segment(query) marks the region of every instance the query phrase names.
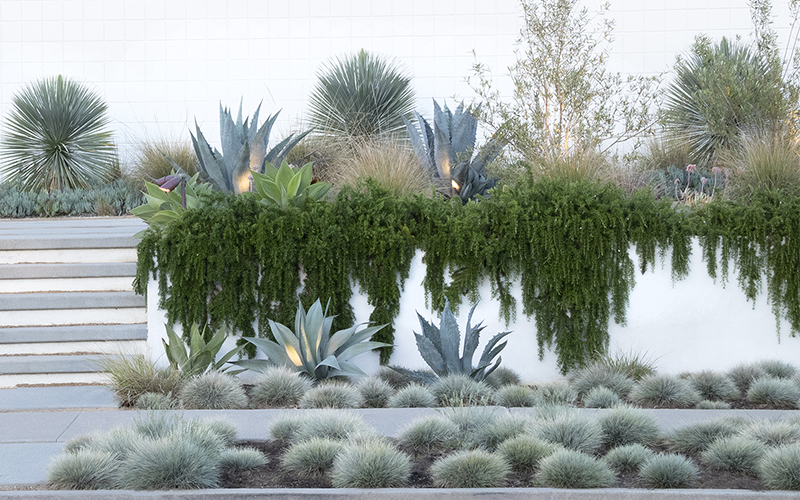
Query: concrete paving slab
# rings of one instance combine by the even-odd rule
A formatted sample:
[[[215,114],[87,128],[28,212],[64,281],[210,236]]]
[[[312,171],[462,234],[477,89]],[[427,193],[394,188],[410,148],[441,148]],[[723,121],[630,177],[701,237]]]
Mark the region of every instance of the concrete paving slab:
[[[0,448],[0,484],[29,484],[47,481],[47,470],[53,457],[58,456],[63,450],[63,443],[30,443],[26,444],[16,443],[1,443]],[[0,498],[4,497],[4,492],[0,492]]]
[[[3,299],[0,303],[0,311],[68,309],[117,308],[137,308],[146,306],[146,298],[131,291],[123,291],[121,292],[56,292],[34,293],[15,293],[3,294]]]
[[[73,423],[81,412],[75,411],[61,411],[57,412],[10,412],[0,413],[0,440],[3,444],[14,443],[55,443]],[[7,461],[7,457],[1,461]]]
[[[0,412],[12,411],[87,408],[117,408],[118,404],[112,391],[106,386],[99,385],[97,386],[67,386],[45,387],[23,387],[7,389],[0,389]]]

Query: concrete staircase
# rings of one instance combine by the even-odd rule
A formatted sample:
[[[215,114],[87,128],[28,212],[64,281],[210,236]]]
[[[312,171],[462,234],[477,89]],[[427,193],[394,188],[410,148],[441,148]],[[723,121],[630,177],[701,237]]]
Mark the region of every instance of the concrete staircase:
[[[141,220],[133,218],[66,218],[46,219],[0,220],[0,388],[24,385],[86,384],[102,383],[105,379],[98,362],[103,356],[147,353],[147,319],[145,298],[132,293],[132,282],[136,265],[136,240],[131,236],[146,227]]]

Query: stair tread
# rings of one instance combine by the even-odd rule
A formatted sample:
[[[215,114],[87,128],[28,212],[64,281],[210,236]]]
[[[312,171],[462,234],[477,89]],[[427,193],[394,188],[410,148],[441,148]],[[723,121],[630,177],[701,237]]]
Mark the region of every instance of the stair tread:
[[[0,365],[0,375],[38,374],[43,373],[95,373],[103,371],[100,366],[100,361],[109,357],[109,355],[95,354],[65,354],[61,355],[31,355],[3,356]]]
[[[99,262],[95,263],[51,263],[29,264],[0,264],[0,279],[32,279],[81,278],[104,277],[130,277],[135,276],[136,268],[136,263],[130,262],[111,263]]]
[[[61,309],[98,309],[146,307],[146,298],[138,295],[131,291],[105,291],[103,292],[53,292],[10,294],[2,294],[2,300],[0,300],[0,311],[42,310]]]
[[[38,343],[51,342],[79,342],[133,340],[147,340],[147,324],[139,324],[57,326],[0,328],[0,344]]]

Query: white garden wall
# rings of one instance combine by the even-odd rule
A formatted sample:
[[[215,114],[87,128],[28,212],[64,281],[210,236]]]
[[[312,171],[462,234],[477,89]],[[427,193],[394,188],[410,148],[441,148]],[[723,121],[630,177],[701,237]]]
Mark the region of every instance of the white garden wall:
[[[765,297],[760,296],[754,308],[737,286],[735,272],[731,272],[730,281],[725,287],[709,278],[701,258],[699,245],[695,242],[691,259],[689,277],[673,285],[668,264],[637,276],[636,285],[631,293],[626,326],[611,324],[610,329],[610,353],[640,354],[656,362],[659,372],[675,374],[687,371],[711,370],[725,371],[737,364],[770,359],[778,359],[796,364],[800,356],[800,338],[791,338],[788,323],[781,321],[781,337],[777,334],[774,317]],[[493,300],[487,283],[481,290],[482,299],[475,310],[473,324],[483,320],[486,326],[477,356],[482,352],[483,344],[499,331],[512,330],[507,347],[502,351],[503,364],[519,372],[525,382],[547,382],[560,379],[555,353],[547,350],[543,361],[539,361],[534,317],[529,320],[519,313],[516,321],[506,327],[498,317],[499,304]],[[429,320],[438,317],[427,307],[423,290],[424,266],[421,251],[415,259],[401,299],[400,313],[394,324],[396,330],[395,350],[390,363],[416,369],[428,368],[417,351],[413,331],[420,331],[416,311]],[[154,359],[161,357],[163,363],[163,348],[160,340],[164,333],[164,312],[157,310],[157,285],[151,280],[148,296],[148,315],[149,341]],[[352,301],[358,321],[367,321],[371,310],[364,295],[355,294]],[[370,353],[356,358],[356,362],[368,373],[378,369],[377,355]],[[457,315],[463,332],[470,306],[464,304]],[[520,291],[518,287],[515,292],[519,303]]]
[[[218,102],[235,107],[243,97],[245,113],[251,113],[262,99],[266,113],[283,109],[278,128],[282,135],[302,125],[308,96],[321,64],[330,58],[363,48],[399,60],[413,76],[421,113],[431,115],[431,98],[473,99],[473,93],[463,79],[470,74],[474,49],[479,61],[494,69],[501,90],[508,92],[506,67],[514,61],[513,48],[522,21],[519,0],[0,0],[0,116],[7,116],[13,95],[29,82],[47,76],[61,74],[89,83],[106,99],[123,154],[131,143],[142,137],[188,137],[188,129],[196,119],[213,145],[217,143]],[[656,74],[668,69],[677,53],[686,50],[695,35],[704,31],[714,38],[748,34],[751,28],[746,0],[611,0],[611,15],[617,22],[609,69],[622,72]],[[788,36],[787,0],[774,0],[775,25],[783,44]],[[585,0],[584,5],[595,11],[602,0]]]

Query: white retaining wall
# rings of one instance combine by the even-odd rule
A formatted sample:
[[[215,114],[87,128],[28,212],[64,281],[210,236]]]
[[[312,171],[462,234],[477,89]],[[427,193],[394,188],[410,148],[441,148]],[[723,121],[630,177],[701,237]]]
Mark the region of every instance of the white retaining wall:
[[[188,137],[188,129],[197,120],[209,141],[218,146],[218,102],[233,107],[243,98],[245,113],[251,113],[262,99],[264,111],[271,113],[283,108],[278,130],[282,135],[302,125],[309,93],[321,64],[330,57],[365,49],[396,59],[413,75],[420,113],[431,116],[431,97],[439,100],[455,96],[468,101],[475,96],[464,80],[471,72],[472,52],[495,72],[499,89],[507,94],[510,85],[505,69],[514,61],[513,48],[521,23],[521,7],[516,0],[0,0],[0,116],[7,117],[13,95],[26,84],[42,77],[62,74],[88,83],[106,99],[120,148],[124,154],[130,143],[144,137]],[[615,72],[656,74],[669,69],[676,54],[686,50],[696,34],[703,32],[713,37],[747,35],[751,29],[747,0],[612,0],[610,16],[617,21],[609,68]],[[783,46],[788,36],[787,0],[774,0],[775,25]],[[595,11],[602,0],[584,0],[583,5]]]
[[[796,364],[800,358],[800,338],[791,338],[788,323],[781,320],[781,335],[779,339],[770,305],[762,294],[753,307],[739,288],[733,271],[726,287],[708,277],[705,264],[701,259],[699,245],[695,242],[691,259],[691,272],[685,280],[672,284],[668,262],[663,268],[657,264],[655,271],[637,275],[635,287],[631,293],[626,326],[610,324],[610,353],[640,354],[656,362],[659,372],[675,374],[688,371],[712,370],[725,371],[737,364],[768,359],[778,359]],[[492,300],[487,282],[481,289],[482,298],[473,314],[473,324],[483,320],[486,326],[476,357],[481,353],[485,342],[500,331],[511,330],[507,346],[502,352],[503,364],[519,372],[526,382],[548,382],[560,379],[555,353],[546,349],[544,361],[539,361],[534,317],[529,320],[521,314],[520,289],[515,290],[520,312],[516,321],[506,327],[498,317],[499,304]],[[417,351],[413,331],[420,331],[416,311],[439,324],[438,316],[426,307],[422,283],[424,276],[422,253],[418,251],[402,295],[400,313],[395,322],[395,350],[390,363],[417,369],[428,368]],[[154,357],[163,362],[163,348],[160,340],[164,333],[164,312],[157,310],[157,284],[151,280],[148,297],[148,313],[149,343]],[[367,321],[371,310],[364,295],[355,294],[352,301],[358,321]],[[356,358],[357,365],[369,373],[378,369],[377,354],[369,353]],[[470,306],[464,303],[456,316],[463,332]]]

